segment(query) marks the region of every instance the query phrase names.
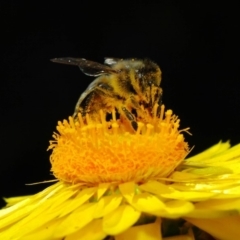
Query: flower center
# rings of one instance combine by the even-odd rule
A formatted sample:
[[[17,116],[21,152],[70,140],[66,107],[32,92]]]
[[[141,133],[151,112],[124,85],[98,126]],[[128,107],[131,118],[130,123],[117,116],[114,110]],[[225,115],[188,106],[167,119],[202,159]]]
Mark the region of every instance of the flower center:
[[[180,163],[185,157],[189,151],[188,145],[185,141],[181,132],[186,130],[179,131],[179,119],[169,110],[165,112],[162,105],[160,116],[155,116],[151,117],[146,115],[147,122],[138,122],[138,128],[136,132],[131,133],[125,123],[119,119],[117,119],[114,110],[112,113],[112,120],[106,121],[103,112],[100,111],[100,122],[92,121],[87,115],[85,123],[79,113],[79,121],[75,121],[69,116],[69,121],[65,120],[58,123],[57,129],[59,133],[53,133],[54,140],[50,142],[49,149],[53,149],[50,159],[52,166],[52,172],[58,179],[66,182],[73,183],[97,184],[106,182],[119,183],[131,181],[138,182],[144,182],[153,179],[157,179],[167,177]]]

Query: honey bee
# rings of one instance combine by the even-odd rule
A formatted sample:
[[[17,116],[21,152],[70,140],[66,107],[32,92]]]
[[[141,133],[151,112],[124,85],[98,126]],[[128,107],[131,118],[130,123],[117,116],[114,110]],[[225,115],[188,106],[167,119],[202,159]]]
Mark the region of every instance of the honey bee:
[[[160,106],[162,97],[162,88],[160,87],[161,77],[161,70],[157,64],[148,59],[128,59],[106,58],[103,64],[87,60],[83,58],[75,58],[67,57],[65,58],[55,58],[50,60],[53,62],[78,66],[83,73],[89,76],[97,77],[87,88],[81,95],[76,105],[73,117],[76,121],[79,113],[84,117],[87,113],[92,119],[99,118],[99,110],[101,109],[106,113],[110,113],[114,109],[130,126],[133,131],[136,131],[138,127],[137,120],[144,119],[143,108],[152,113],[154,104]]]

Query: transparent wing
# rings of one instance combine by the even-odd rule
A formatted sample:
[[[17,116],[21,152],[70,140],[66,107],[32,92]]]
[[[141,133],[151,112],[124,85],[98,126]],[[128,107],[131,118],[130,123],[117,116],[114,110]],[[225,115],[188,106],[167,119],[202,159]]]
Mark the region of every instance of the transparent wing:
[[[105,74],[109,74],[116,73],[116,71],[110,67],[99,63],[87,60],[83,58],[78,58],[67,57],[63,58],[55,58],[50,60],[53,62],[59,63],[63,64],[74,65],[78,66],[83,73],[90,76],[99,76]]]

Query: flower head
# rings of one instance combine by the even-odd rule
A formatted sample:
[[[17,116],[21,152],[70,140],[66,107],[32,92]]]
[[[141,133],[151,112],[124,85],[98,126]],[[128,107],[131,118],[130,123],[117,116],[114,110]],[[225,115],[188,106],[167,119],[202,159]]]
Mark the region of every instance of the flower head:
[[[239,166],[240,146],[232,147],[227,143],[220,143],[207,151],[188,160],[184,160],[189,151],[188,145],[184,140],[182,132],[187,130],[179,130],[179,119],[173,115],[171,109],[165,112],[162,105],[160,117],[155,114],[151,115],[146,112],[144,121],[138,121],[138,130],[134,133],[122,119],[117,119],[113,111],[111,120],[107,121],[104,114],[100,111],[100,122],[94,122],[89,118],[83,119],[81,114],[76,122],[70,117],[68,121],[59,122],[57,127],[58,133],[53,133],[54,141],[51,141],[49,148],[53,150],[51,156],[52,172],[60,181],[36,195],[20,198],[8,199],[8,207],[0,211],[0,238],[5,239],[36,239],[64,239],[68,240],[75,239],[104,239],[107,235],[114,236],[116,240],[125,239],[137,240],[152,239],[161,239],[160,223],[162,218],[184,218],[196,225],[208,231],[207,227],[201,219],[206,218],[214,225],[216,219],[228,218],[234,215],[229,221],[239,221],[240,201]],[[240,233],[237,229],[228,239],[225,235],[222,239],[236,240]],[[211,233],[221,239],[216,231],[213,226]]]
[[[122,183],[131,181],[138,182],[147,182],[145,181],[166,177],[175,169],[186,156],[188,152],[188,145],[184,141],[184,137],[178,129],[179,125],[179,120],[173,115],[171,110],[166,111],[164,118],[164,106],[162,106],[160,119],[156,117],[146,123],[138,122],[138,129],[136,133],[131,133],[126,130],[126,125],[117,120],[114,111],[111,121],[106,121],[102,111],[100,112],[101,118],[101,122],[91,122],[89,118],[85,125],[79,113],[79,121],[75,122],[70,116],[69,121],[58,122],[57,130],[61,134],[54,134],[55,141],[51,142],[50,148],[54,148],[51,156],[52,170],[56,177],[64,182],[93,184],[106,183]]]

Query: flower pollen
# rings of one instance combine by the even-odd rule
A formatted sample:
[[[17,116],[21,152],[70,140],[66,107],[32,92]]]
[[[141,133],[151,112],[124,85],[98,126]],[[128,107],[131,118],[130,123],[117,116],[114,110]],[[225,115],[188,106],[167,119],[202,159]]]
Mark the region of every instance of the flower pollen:
[[[169,110],[165,111],[163,104],[161,107],[160,117],[147,115],[145,122],[138,121],[138,128],[136,132],[131,132],[128,125],[122,119],[116,119],[116,113],[112,110],[112,119],[107,121],[103,111],[100,111],[100,121],[92,121],[87,114],[84,120],[80,113],[77,121],[70,117],[68,121],[58,122],[57,129],[59,133],[53,133],[54,140],[50,142],[49,149],[53,149],[50,159],[52,166],[52,172],[59,180],[70,183],[82,183],[92,185],[102,183],[122,183],[132,181],[139,183],[166,177],[179,165],[189,152],[188,144],[184,140],[182,132],[188,129],[179,131],[179,119]]]

